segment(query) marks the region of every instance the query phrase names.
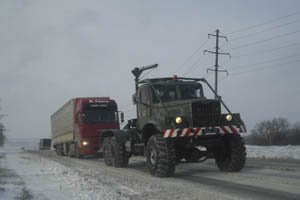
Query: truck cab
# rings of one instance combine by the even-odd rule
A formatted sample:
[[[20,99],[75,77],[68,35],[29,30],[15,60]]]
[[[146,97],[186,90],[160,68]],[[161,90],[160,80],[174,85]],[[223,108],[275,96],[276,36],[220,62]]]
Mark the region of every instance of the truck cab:
[[[225,132],[234,132],[236,133],[245,131],[245,127],[243,122],[238,114],[233,114],[229,111],[223,114],[221,109],[222,105],[221,99],[210,99],[205,96],[201,82],[202,81],[205,83],[204,79],[179,78],[175,76],[172,78],[148,79],[139,81],[140,86],[138,88],[135,103],[137,104],[138,116],[138,128],[143,130],[143,138],[147,143],[147,139],[151,136],[152,129],[162,132],[165,138],[180,137],[184,137],[190,134],[191,131],[202,136],[206,132],[214,132],[217,134]]]
[[[108,98],[85,98],[75,100],[75,110],[76,114],[75,123],[75,139],[78,142],[80,150],[80,154],[84,155],[93,154],[97,153],[100,148],[103,141],[99,134],[99,130],[119,129],[119,118],[117,105],[115,101]]]

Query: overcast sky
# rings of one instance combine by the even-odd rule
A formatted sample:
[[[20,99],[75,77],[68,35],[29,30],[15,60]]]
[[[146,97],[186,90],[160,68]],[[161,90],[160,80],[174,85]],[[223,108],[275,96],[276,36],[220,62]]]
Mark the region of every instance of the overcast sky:
[[[181,76],[206,77],[213,84],[213,73],[207,73],[206,69],[214,65],[214,55],[203,55],[203,49],[214,50],[215,42],[214,38],[208,39],[208,34],[220,28],[221,34],[228,36],[228,42],[220,39],[221,51],[230,53],[233,57],[229,60],[228,56],[220,56],[220,65],[229,72],[228,76],[224,73],[220,74],[220,94],[233,112],[240,112],[249,130],[259,121],[281,116],[292,122],[300,121],[300,89],[299,84],[300,68],[300,1],[285,0],[217,1],[187,1],[139,1],[93,1],[71,0],[67,1],[19,0],[0,0],[0,94],[2,113],[8,114],[4,120],[8,137],[19,138],[35,137],[39,138],[50,136],[50,115],[71,98],[90,96],[109,96],[118,102],[120,110],[124,111],[127,119],[135,117],[135,111],[131,101],[134,85],[131,69],[155,63],[159,63],[159,68],[146,77],[171,76],[176,73]]]

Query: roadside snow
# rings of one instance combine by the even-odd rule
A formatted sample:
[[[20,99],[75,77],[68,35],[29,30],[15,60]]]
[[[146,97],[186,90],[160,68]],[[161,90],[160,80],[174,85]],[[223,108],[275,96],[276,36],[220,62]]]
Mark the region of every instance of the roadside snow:
[[[35,149],[35,142],[22,142],[18,140],[16,141],[8,141],[4,147],[0,147],[0,154],[2,155],[0,159],[0,166],[2,170],[0,172],[0,199],[23,199],[44,200],[51,199],[78,200],[82,199],[86,200],[103,199],[129,199],[123,196],[116,190],[108,185],[104,185],[98,182],[91,177],[87,177],[79,171],[65,166],[54,161],[42,157],[37,154],[28,153],[21,149]],[[1,172],[5,174],[1,176]]]
[[[91,169],[83,171],[75,167],[71,168],[49,159],[34,153],[28,153],[22,149],[36,151],[38,140],[13,140],[7,142],[4,147],[0,147],[0,199],[34,199],[32,200],[62,199],[66,200],[71,199],[79,200],[80,199],[130,199],[132,196],[140,194],[141,191],[131,188],[124,187],[126,184],[111,182],[111,180],[105,176],[105,171],[97,171],[97,178],[95,171]],[[256,158],[268,158],[291,159],[300,159],[300,146],[262,146],[246,145],[247,153],[247,157]]]
[[[300,146],[294,146],[290,145],[286,146],[262,146],[250,145],[246,145],[247,155],[247,157],[254,158],[269,158],[288,159],[300,159]]]

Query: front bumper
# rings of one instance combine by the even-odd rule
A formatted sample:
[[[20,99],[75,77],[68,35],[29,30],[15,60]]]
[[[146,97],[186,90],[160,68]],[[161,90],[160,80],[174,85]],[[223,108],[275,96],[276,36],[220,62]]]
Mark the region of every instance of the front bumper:
[[[234,134],[246,132],[246,129],[244,125],[238,125],[240,126],[234,125],[227,125],[229,126],[225,126],[205,127],[201,128],[199,127],[191,128],[167,129],[163,131],[163,137],[165,138],[169,138],[188,137],[193,137],[209,135],[215,135]]]

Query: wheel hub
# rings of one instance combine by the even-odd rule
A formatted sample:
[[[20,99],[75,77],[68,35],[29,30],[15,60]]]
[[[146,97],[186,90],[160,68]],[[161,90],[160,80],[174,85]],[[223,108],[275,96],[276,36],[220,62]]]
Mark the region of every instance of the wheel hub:
[[[153,166],[156,162],[157,156],[155,149],[152,149],[150,153],[150,161]]]

